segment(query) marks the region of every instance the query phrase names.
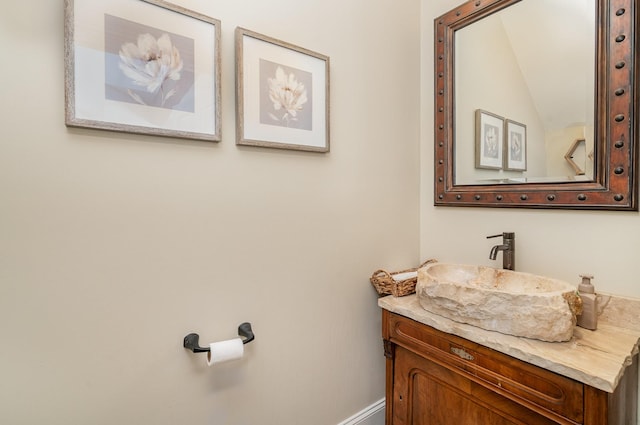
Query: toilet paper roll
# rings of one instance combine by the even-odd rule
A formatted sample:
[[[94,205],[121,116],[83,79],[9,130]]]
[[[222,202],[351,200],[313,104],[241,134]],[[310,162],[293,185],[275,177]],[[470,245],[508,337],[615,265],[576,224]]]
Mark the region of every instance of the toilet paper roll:
[[[207,363],[209,366],[224,362],[242,358],[244,353],[244,346],[241,338],[236,338],[234,339],[216,342],[210,344],[210,350],[207,354]]]

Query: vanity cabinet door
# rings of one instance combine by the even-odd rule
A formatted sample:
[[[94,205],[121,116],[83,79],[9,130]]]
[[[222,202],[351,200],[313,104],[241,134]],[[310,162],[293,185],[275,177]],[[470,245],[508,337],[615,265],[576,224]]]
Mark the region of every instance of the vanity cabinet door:
[[[392,425],[477,425],[481,424],[502,425],[548,425],[573,422],[555,422],[528,409],[468,379],[463,375],[416,354],[400,346],[395,346],[392,400]]]

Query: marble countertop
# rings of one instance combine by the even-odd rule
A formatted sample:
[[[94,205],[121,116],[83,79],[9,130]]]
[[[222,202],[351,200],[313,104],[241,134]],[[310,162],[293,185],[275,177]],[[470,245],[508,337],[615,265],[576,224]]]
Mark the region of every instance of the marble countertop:
[[[640,336],[640,300],[604,295],[597,330],[592,331],[577,327],[571,340],[564,342],[545,342],[538,340],[508,335],[482,329],[474,326],[456,322],[422,309],[415,294],[403,297],[387,296],[378,300],[378,305],[382,308],[412,319],[444,332],[458,336],[527,362],[602,390],[612,393],[623,375],[626,367],[632,363],[633,357],[639,352]]]

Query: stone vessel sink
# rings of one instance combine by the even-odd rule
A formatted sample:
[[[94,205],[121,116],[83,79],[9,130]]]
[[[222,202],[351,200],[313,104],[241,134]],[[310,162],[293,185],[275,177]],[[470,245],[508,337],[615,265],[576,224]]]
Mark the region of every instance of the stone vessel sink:
[[[581,312],[581,303],[575,286],[566,282],[537,275],[482,266],[440,263],[433,263],[419,269],[416,291],[420,305],[426,310],[452,320],[477,326],[484,329],[511,335],[532,338],[552,342],[567,341],[571,339],[576,323],[576,314]]]

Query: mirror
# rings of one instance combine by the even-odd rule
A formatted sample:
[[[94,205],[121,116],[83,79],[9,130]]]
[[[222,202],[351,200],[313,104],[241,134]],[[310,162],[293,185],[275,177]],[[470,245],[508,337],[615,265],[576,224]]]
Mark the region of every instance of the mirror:
[[[436,97],[435,102],[435,205],[637,210],[637,185],[635,181],[637,123],[635,105],[638,96],[634,45],[637,11],[633,0],[616,0],[615,8],[610,0],[471,0],[435,20]],[[582,171],[578,173],[566,158],[567,154]]]
[[[593,141],[595,61],[595,0],[538,0],[534,1],[521,1],[455,31],[454,84],[454,116],[456,144],[454,151],[454,185],[485,184],[494,181],[509,182],[526,177],[529,182],[538,179],[561,182],[575,177],[575,172],[564,159],[564,154],[576,138]],[[477,164],[484,146],[476,146],[479,139],[474,114],[481,110],[494,115],[505,130],[503,138],[490,152],[504,160],[489,169]],[[508,129],[513,121],[520,123],[520,128]],[[588,175],[593,178],[593,162]],[[495,131],[494,122],[486,128]]]

